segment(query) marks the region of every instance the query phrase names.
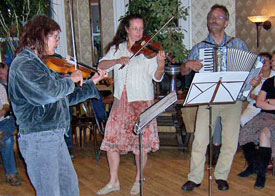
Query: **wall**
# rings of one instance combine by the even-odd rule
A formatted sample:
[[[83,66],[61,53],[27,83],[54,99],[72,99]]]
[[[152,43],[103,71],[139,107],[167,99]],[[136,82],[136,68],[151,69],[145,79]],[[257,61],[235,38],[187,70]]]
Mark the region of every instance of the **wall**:
[[[84,63],[88,65],[91,65],[92,61],[92,55],[91,38],[90,17],[90,10],[89,1],[87,0],[78,0],[73,2],[74,26],[75,28],[75,37],[77,52],[78,61]],[[71,31],[70,12],[68,2],[67,0],[64,0],[65,4],[65,9],[67,35],[68,55],[69,53],[72,57],[73,55],[72,38]]]
[[[191,25],[192,34],[191,32],[192,46],[201,41],[207,36],[208,32],[206,24],[206,17],[212,5],[216,3],[224,5],[228,8],[230,15],[229,25],[226,29],[226,33],[229,35],[239,37],[245,41],[251,51],[257,53],[262,51],[266,51],[270,52],[275,49],[275,17],[271,18],[270,20],[273,25],[269,31],[262,29],[260,39],[260,46],[257,50],[256,45],[256,29],[255,24],[251,23],[247,18],[247,16],[256,15],[271,15],[275,16],[275,0],[191,0],[191,14],[192,26]],[[113,18],[113,0],[100,0],[101,4],[102,16],[102,38],[104,47],[112,40],[114,33],[113,26],[114,28],[113,22],[108,18]]]
[[[226,6],[228,10],[230,15],[229,24],[227,28],[226,27],[226,32],[228,35],[235,36],[236,32],[235,23],[235,16],[236,18],[235,9],[235,1],[233,0],[192,0],[191,3],[192,10],[191,14],[191,18],[192,22],[191,21],[192,27],[192,44],[193,46],[207,37],[208,33],[207,26],[207,14],[212,6],[217,3]]]
[[[114,23],[113,16],[114,18],[113,7],[113,1],[111,0],[100,0],[101,14],[101,45],[103,50],[103,54],[105,54],[105,48],[108,43],[112,41],[113,38],[115,33],[114,30]]]
[[[271,29],[267,31],[261,28],[260,35],[260,44],[258,49],[256,46],[256,25],[251,22],[247,19],[247,16],[260,15],[271,15],[275,16],[275,0],[236,0],[236,5],[237,21],[236,25],[237,31],[237,36],[241,38],[246,42],[248,46],[251,51],[257,53],[265,51],[272,52],[275,48],[275,17],[270,19],[272,25]]]

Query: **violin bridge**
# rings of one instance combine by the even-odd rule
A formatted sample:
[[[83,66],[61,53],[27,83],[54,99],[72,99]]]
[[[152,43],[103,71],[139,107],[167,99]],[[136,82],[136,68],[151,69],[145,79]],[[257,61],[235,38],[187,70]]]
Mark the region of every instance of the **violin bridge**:
[[[141,46],[144,46],[146,43],[147,42],[143,40],[141,43]]]

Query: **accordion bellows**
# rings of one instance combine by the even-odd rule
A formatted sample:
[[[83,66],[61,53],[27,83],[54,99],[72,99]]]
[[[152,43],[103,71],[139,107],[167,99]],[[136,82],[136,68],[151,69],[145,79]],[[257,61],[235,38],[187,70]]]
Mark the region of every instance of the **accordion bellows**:
[[[228,70],[226,71],[250,71],[255,63],[256,63],[258,55],[255,54],[248,51],[232,48],[227,48],[227,66]]]

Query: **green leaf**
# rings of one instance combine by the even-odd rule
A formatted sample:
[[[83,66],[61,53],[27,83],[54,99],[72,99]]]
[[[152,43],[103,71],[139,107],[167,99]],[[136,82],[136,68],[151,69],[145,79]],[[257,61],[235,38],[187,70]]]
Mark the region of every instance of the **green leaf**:
[[[183,33],[184,29],[177,27],[179,18],[186,20],[188,13],[188,8],[181,5],[181,2],[177,0],[131,0],[129,3],[129,9],[126,15],[130,14],[139,13],[142,15],[145,20],[145,28],[149,35],[154,35],[170,18],[173,14],[176,18],[172,20],[169,25],[162,30],[160,34],[156,35],[155,40],[161,42],[164,50],[176,58],[177,62],[181,62],[185,60],[189,52],[185,47],[183,43],[184,35]]]

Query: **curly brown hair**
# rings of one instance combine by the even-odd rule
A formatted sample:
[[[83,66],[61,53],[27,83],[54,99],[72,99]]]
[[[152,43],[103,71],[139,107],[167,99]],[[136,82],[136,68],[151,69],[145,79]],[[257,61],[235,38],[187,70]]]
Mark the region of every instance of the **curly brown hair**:
[[[36,15],[23,27],[23,31],[19,41],[19,45],[15,53],[16,54],[17,54],[23,50],[24,48],[28,47],[33,50],[36,50],[38,57],[42,59],[45,54],[46,56],[47,42],[48,36],[52,34],[55,31],[61,31],[60,26],[52,19],[46,16],[42,15]]]

